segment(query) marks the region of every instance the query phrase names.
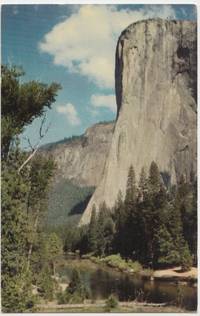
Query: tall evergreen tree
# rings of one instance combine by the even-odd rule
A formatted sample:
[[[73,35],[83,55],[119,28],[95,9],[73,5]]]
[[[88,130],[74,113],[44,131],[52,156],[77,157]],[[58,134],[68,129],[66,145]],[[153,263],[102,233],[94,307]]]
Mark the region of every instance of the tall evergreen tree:
[[[114,207],[114,211],[115,229],[115,233],[113,245],[115,252],[120,253],[124,252],[123,251],[123,238],[125,219],[125,210],[124,203],[121,190],[118,193],[117,200]]]
[[[129,169],[126,188],[125,202],[126,208],[131,210],[135,202],[136,198],[136,187],[135,172],[133,166],[131,165]]]
[[[104,255],[105,253],[106,243],[104,233],[104,227],[106,216],[108,216],[108,212],[105,201],[99,207],[99,211],[97,223],[97,254],[100,255]]]
[[[137,219],[136,198],[137,190],[135,176],[135,172],[133,166],[131,165],[129,169],[126,188],[126,192],[124,204],[125,211],[124,213],[125,217],[124,222],[124,227],[122,245],[123,243],[122,250],[122,254],[126,257],[130,256],[135,253],[137,241],[136,241],[138,234]]]
[[[89,226],[88,235],[89,250],[95,253],[96,253],[97,249],[97,224],[96,207],[94,203],[92,210],[91,218]]]
[[[153,194],[159,191],[161,182],[161,179],[159,169],[156,163],[153,161],[150,166],[149,173],[149,193],[152,194]]]
[[[138,197],[139,201],[143,201],[141,200],[145,199],[145,197],[148,191],[148,181],[146,173],[144,168],[144,166],[141,170],[139,182],[138,187]]]

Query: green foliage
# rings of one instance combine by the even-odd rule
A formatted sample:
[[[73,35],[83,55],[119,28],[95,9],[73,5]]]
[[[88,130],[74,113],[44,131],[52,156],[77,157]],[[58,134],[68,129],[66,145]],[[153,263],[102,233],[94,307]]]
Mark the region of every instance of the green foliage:
[[[53,300],[54,296],[55,288],[56,286],[55,281],[51,276],[51,271],[50,271],[48,266],[44,266],[41,271],[38,271],[37,279],[37,283],[36,283],[39,289],[40,296],[47,300]]]
[[[98,239],[97,232],[97,224],[96,209],[95,205],[93,205],[92,214],[91,213],[91,218],[89,226],[88,235],[88,246],[91,252],[96,253],[97,249],[97,237]]]
[[[39,224],[40,213],[44,208],[44,203],[49,179],[52,173],[52,166],[50,161],[44,161],[39,158],[33,159],[23,168],[19,174],[18,170],[30,153],[21,152],[19,145],[18,135],[23,132],[24,127],[31,123],[36,117],[40,117],[50,105],[54,102],[59,85],[54,83],[49,86],[35,81],[21,84],[20,77],[24,74],[22,70],[16,67],[12,67],[2,66],[2,133],[1,137],[2,153],[2,211],[1,215],[2,221],[1,247],[2,251],[2,310],[5,312],[22,312],[34,310],[34,300],[31,291],[32,283],[34,279],[34,272],[30,266],[30,261],[37,238],[36,234]]]
[[[135,172],[132,165],[131,165],[129,169],[128,177],[127,180],[126,193],[125,200],[125,204],[127,208],[132,208],[134,204],[136,196],[136,189],[135,176]]]
[[[96,240],[95,245],[96,248],[95,255],[99,255],[102,256],[106,253],[108,254],[112,252],[112,246],[114,234],[114,230],[115,230],[113,219],[112,219],[110,211],[107,207],[104,201],[100,206],[98,215],[95,227],[96,227],[95,240]],[[93,249],[89,249],[90,251]]]
[[[96,250],[95,255],[106,257],[98,260],[105,262],[109,265],[121,269],[131,269],[138,272],[141,268],[141,264],[152,269],[176,265],[181,265],[183,270],[189,269],[192,265],[191,250],[195,259],[196,244],[196,188],[195,183],[188,185],[182,180],[178,188],[175,187],[171,188],[169,184],[166,188],[161,180],[159,169],[155,162],[152,162],[149,171],[149,177],[147,178],[144,169],[142,169],[138,188],[135,183],[134,168],[130,167],[128,175],[126,193],[124,202],[120,191],[115,206],[112,211],[107,208],[105,202],[100,205],[97,221],[93,213],[91,222],[95,236],[95,244]],[[113,252],[121,254],[119,256],[115,255],[107,256]],[[189,220],[190,228],[187,228],[186,220]],[[186,237],[186,233],[190,232],[190,236]],[[128,262],[121,258],[129,259]],[[88,251],[94,251],[89,247]],[[185,210],[192,210],[188,212]]]
[[[26,252],[28,228],[27,221],[27,209],[26,207],[27,195],[29,188],[29,182],[27,178],[27,170],[24,170],[23,175],[18,175],[17,168],[21,162],[24,156],[17,150],[11,153],[6,162],[2,162],[2,197],[1,219],[2,223],[1,238],[2,264],[1,270],[2,272],[2,307],[4,312],[10,312],[21,311],[24,309],[28,309],[29,301],[29,295],[25,295],[29,282],[26,278]]]
[[[125,260],[121,258],[120,254],[115,254],[117,255],[111,255],[101,259],[101,261],[105,262],[105,263],[111,267],[116,268],[117,268],[122,271],[123,271],[124,269],[125,271],[128,266]]]
[[[107,299],[105,303],[106,303],[105,306],[105,311],[109,311],[108,312],[117,307],[118,307],[118,302],[117,298],[113,295],[110,295],[108,299]]]
[[[2,97],[2,153],[3,157],[6,157],[8,153],[11,141],[14,137],[22,132],[24,127],[32,122],[36,118],[42,116],[47,108],[51,108],[51,104],[55,102],[55,98],[60,87],[57,83],[53,83],[49,86],[45,84],[35,81],[21,83],[20,79],[24,74],[23,70],[19,68],[15,67],[10,67],[2,65],[1,69],[2,79],[1,89]]]
[[[142,267],[140,263],[139,262],[130,260],[130,259],[127,261],[120,256],[120,254],[112,254],[114,255],[107,256],[100,259],[101,258],[93,257],[91,258],[93,262],[100,263],[105,263],[110,267],[119,269],[120,271],[133,270],[133,271],[131,272],[136,273],[142,270]]]
[[[58,304],[65,304],[69,303],[70,304],[74,304],[83,303],[86,298],[89,298],[89,292],[82,282],[79,271],[77,269],[73,269],[71,279],[69,285],[64,292],[60,292],[57,294],[57,298]]]
[[[181,247],[180,252],[180,262],[182,270],[182,271],[186,271],[190,270],[190,269],[192,265],[192,259],[189,249],[188,244],[185,242],[183,246]]]
[[[150,193],[154,193],[159,191],[161,182],[161,179],[159,170],[157,164],[153,161],[150,166],[149,173],[149,189]]]
[[[159,264],[168,265],[175,265],[179,263],[180,261],[180,255],[178,249],[176,249],[173,239],[166,226],[164,225],[160,227],[155,237],[158,244],[157,243],[158,258],[158,262]]]
[[[129,259],[127,263],[129,268],[131,268],[131,271],[132,269],[134,273],[137,273],[141,271],[142,269],[142,265],[137,261],[133,261]]]

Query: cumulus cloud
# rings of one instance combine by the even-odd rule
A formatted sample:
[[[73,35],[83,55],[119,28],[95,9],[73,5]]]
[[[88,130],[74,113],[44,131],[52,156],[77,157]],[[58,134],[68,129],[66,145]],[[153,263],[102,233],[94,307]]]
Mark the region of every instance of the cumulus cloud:
[[[56,111],[57,109],[57,112],[65,115],[70,125],[75,126],[77,126],[81,124],[81,121],[76,110],[75,106],[73,104],[69,103],[65,104],[67,105],[61,106],[57,106]]]
[[[116,113],[117,108],[116,105],[116,100],[115,95],[109,94],[111,95],[107,95],[93,94],[91,97],[91,104],[93,108],[100,108],[102,107],[107,108],[113,112],[114,113]]]
[[[114,70],[115,50],[117,39],[123,29],[133,22],[144,19],[156,17],[165,18],[175,18],[175,13],[173,9],[170,5],[159,5],[145,6],[137,10],[123,9],[113,5],[82,5],[65,20],[55,25],[51,31],[45,35],[42,41],[39,45],[40,51],[52,54],[55,65],[62,65],[66,67],[68,71],[86,76],[97,85],[101,88],[114,88]]]

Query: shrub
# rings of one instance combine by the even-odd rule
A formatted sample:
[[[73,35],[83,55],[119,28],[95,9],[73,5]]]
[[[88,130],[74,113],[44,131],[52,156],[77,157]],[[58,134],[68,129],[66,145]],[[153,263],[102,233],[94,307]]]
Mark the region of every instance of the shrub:
[[[97,264],[103,261],[103,259],[98,258],[100,257],[91,256],[90,259],[91,261]]]
[[[48,270],[49,269],[43,269],[38,275],[36,280],[39,290],[38,290],[41,296],[45,299],[52,300],[54,296],[54,292],[56,285],[56,281],[52,279],[52,278]]]
[[[105,257],[102,261],[106,263],[111,267],[120,269],[121,270],[125,270],[127,268],[127,264],[125,260],[121,258],[122,257],[118,254],[114,255],[111,255],[107,257]]]
[[[142,265],[137,261],[128,260],[128,267],[129,267],[136,273],[141,271],[142,269]]]
[[[108,299],[107,299],[105,303],[106,303],[105,308],[106,311],[110,311],[112,309],[117,307],[118,306],[118,302],[117,298],[113,295],[111,294]]]
[[[58,292],[56,296],[57,300],[57,303],[61,305],[63,304],[67,304],[69,301],[69,297],[66,292]]]
[[[182,271],[189,271],[192,265],[192,258],[190,254],[189,248],[187,244],[186,244],[182,247],[181,252],[180,259],[181,267]]]

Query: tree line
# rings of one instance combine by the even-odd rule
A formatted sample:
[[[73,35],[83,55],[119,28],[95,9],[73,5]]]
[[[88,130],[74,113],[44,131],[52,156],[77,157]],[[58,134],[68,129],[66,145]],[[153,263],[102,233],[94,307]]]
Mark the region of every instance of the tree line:
[[[191,172],[191,178],[189,184],[182,175],[177,186],[171,186],[168,180],[165,185],[158,167],[156,163],[152,161],[148,176],[143,167],[138,184],[136,184],[135,174],[133,166],[130,166],[128,174],[125,197],[124,199],[120,190],[115,205],[111,210],[107,207],[105,201],[100,205],[98,213],[94,204],[93,206],[90,224],[80,229],[78,238],[76,232],[75,237],[76,242],[70,244],[74,248],[79,248],[82,253],[86,253],[91,252],[95,255],[102,256],[118,253],[124,258],[139,261],[144,267],[157,268],[180,265],[183,270],[188,270],[192,264],[197,264],[197,186],[196,179]],[[69,247],[69,238],[65,243],[67,250]]]

